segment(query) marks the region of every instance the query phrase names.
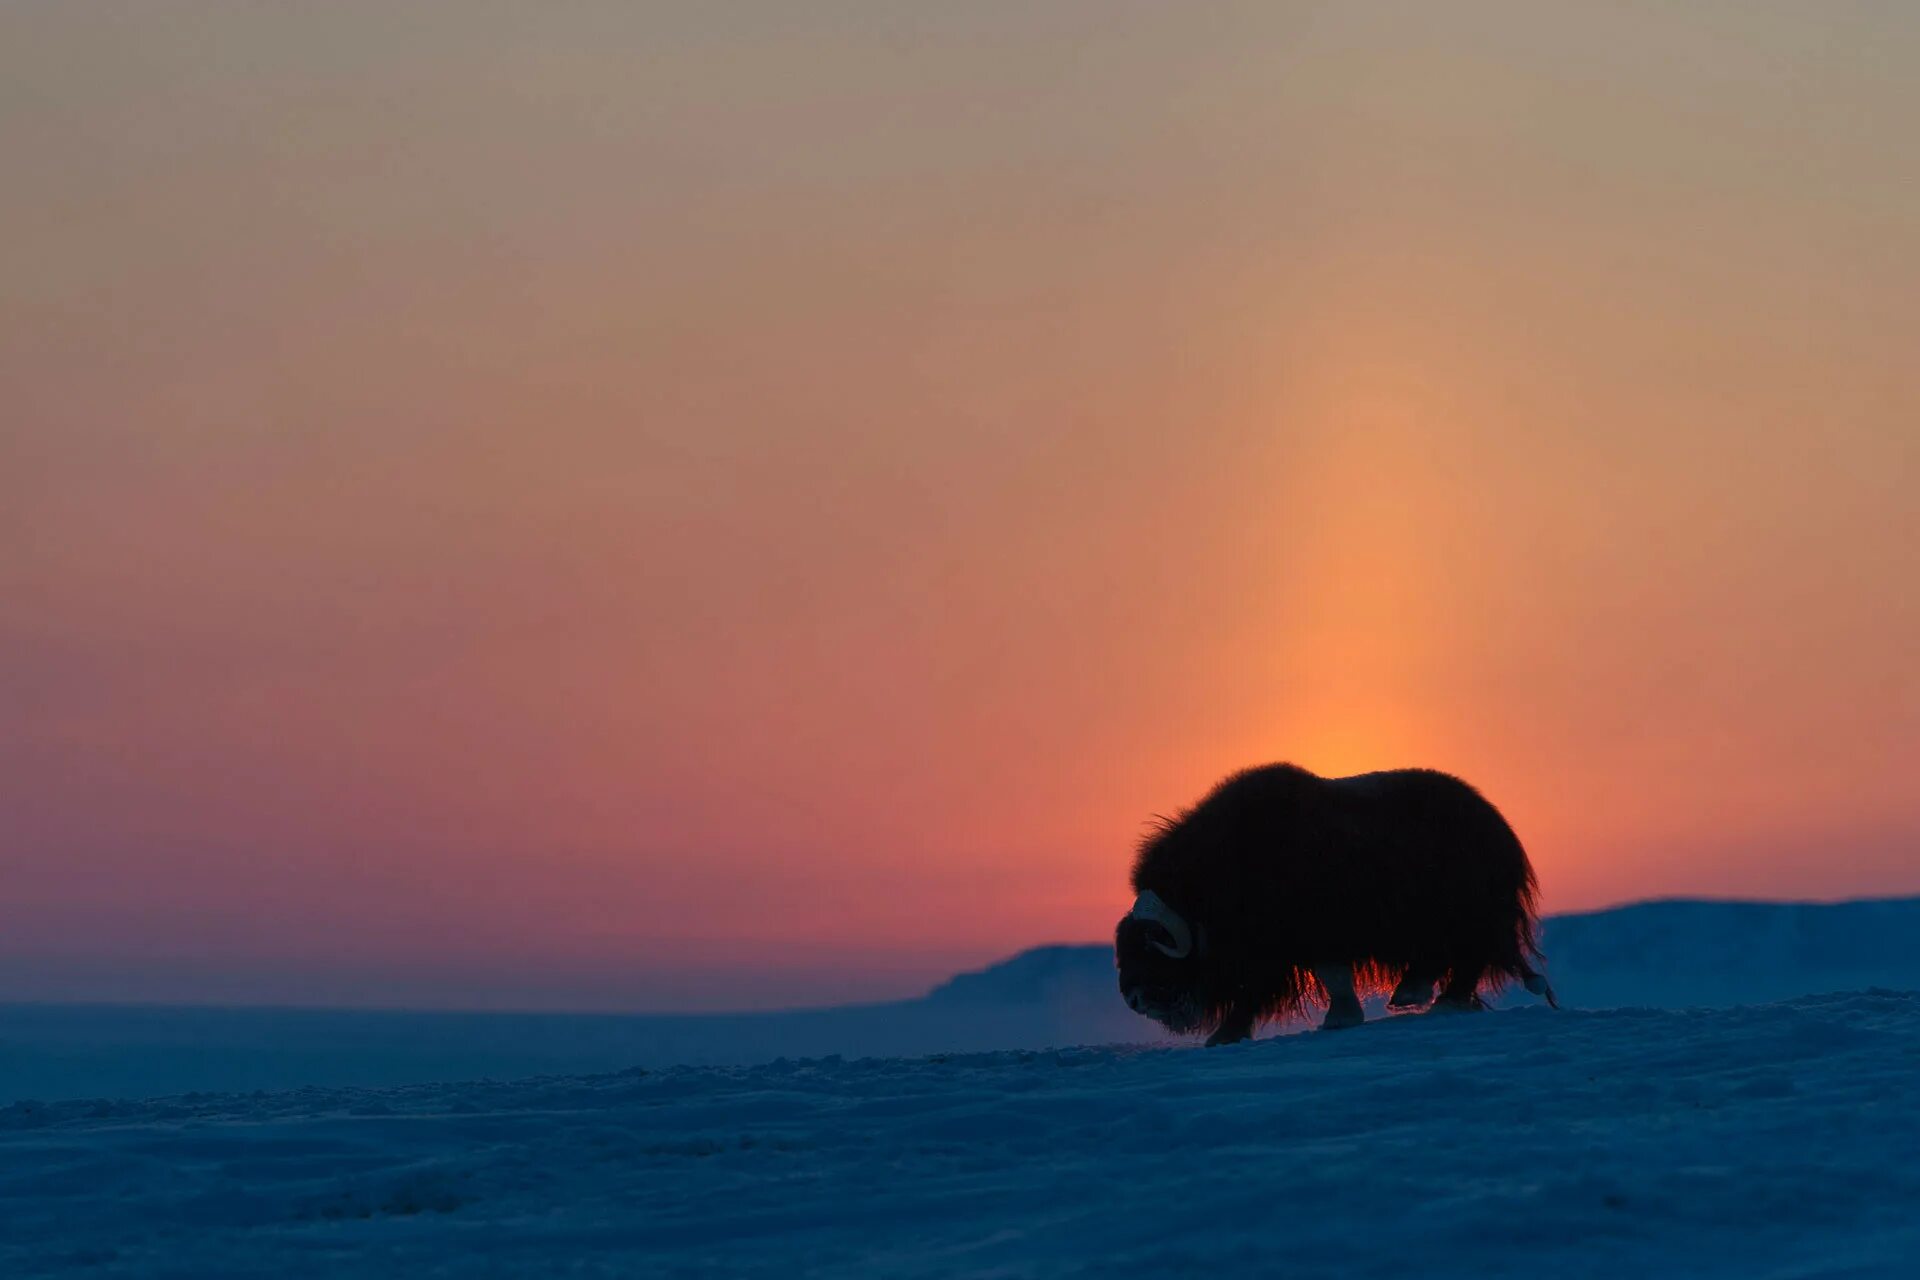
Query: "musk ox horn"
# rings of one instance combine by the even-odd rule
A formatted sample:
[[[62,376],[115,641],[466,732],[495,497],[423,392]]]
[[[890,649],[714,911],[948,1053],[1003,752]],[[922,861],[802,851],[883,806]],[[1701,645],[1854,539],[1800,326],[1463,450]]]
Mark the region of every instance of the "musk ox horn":
[[[1191,954],[1193,946],[1191,929],[1185,920],[1151,890],[1140,894],[1129,914],[1132,918],[1160,925],[1171,935],[1173,942],[1171,946],[1155,940],[1149,940],[1151,945],[1170,957],[1181,960]]]

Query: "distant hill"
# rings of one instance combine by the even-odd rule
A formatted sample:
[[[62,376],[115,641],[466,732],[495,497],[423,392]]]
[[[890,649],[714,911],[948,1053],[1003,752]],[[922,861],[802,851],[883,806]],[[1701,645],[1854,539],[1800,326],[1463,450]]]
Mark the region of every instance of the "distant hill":
[[[1104,987],[1117,991],[1113,952],[1106,944],[1052,944],[1028,949],[984,968],[959,974],[934,987],[924,999],[938,1004],[961,1005],[994,1002],[1014,1004],[1044,1004],[1082,998]]]
[[[1817,904],[1678,899],[1644,902],[1601,911],[1551,917],[1544,923],[1543,944],[1556,985],[1566,1001],[1596,1007],[1642,1005],[1651,1007],[1722,1006],[1873,987],[1920,989],[1920,897]]]
[[[1119,1001],[1110,947],[1102,943],[1040,946],[942,983],[923,997],[891,1003],[762,1014],[643,1016],[81,1006],[0,1006],[0,1105],[21,1097],[150,1096],[194,1090],[271,1089],[308,1085],[385,1085],[467,1078],[573,1073],[680,1064],[751,1064],[783,1058],[889,1056],[1165,1040],[1165,1036]],[[1549,918],[1542,933],[1549,969],[1564,1005],[1575,1008],[1728,1006],[1875,987],[1920,990],[1920,897],[1823,904],[1673,900]]]

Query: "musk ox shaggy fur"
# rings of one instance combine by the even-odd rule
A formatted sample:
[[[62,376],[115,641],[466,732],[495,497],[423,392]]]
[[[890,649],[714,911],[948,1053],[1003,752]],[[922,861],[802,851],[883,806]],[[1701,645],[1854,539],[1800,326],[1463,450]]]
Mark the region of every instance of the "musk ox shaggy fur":
[[[1326,1027],[1352,1026],[1364,1020],[1354,983],[1392,988],[1393,1007],[1480,1008],[1480,993],[1516,980],[1553,1004],[1536,943],[1536,879],[1522,845],[1498,810],[1467,783],[1444,773],[1416,768],[1325,779],[1297,766],[1276,764],[1238,772],[1177,818],[1161,820],[1142,842],[1131,875],[1136,904],[1117,926],[1115,946],[1121,993],[1131,1007],[1176,1032],[1210,1031],[1209,1045],[1244,1039],[1260,1021],[1295,1016],[1310,1002],[1327,1001]]]

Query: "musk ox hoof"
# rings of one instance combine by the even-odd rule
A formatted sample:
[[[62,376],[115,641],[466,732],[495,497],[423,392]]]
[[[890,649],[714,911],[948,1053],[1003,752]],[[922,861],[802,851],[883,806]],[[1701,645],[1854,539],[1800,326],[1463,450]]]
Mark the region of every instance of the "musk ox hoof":
[[[1206,1048],[1238,1043],[1249,1039],[1253,1033],[1255,1019],[1252,1015],[1237,1011],[1228,1013],[1205,1042]]]
[[[1349,1006],[1337,1005],[1330,1007],[1321,1025],[1321,1030],[1336,1030],[1349,1028],[1361,1025],[1365,1022],[1364,1010],[1357,1004]]]
[[[1434,996],[1433,981],[1429,980],[1423,984],[1409,980],[1401,983],[1393,992],[1388,1003],[1390,1008],[1397,1009],[1418,1008],[1426,1005],[1432,1001]]]
[[[1483,1001],[1476,995],[1461,997],[1443,995],[1432,1004],[1431,1013],[1444,1014],[1469,1013],[1483,1011],[1486,1007]]]

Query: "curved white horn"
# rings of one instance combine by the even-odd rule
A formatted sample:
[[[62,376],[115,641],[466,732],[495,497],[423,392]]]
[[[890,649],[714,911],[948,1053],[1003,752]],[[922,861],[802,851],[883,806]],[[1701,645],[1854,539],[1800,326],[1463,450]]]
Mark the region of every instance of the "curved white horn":
[[[1173,942],[1171,946],[1150,938],[1150,945],[1175,959],[1186,958],[1192,951],[1192,931],[1181,916],[1150,890],[1140,894],[1129,914],[1132,918],[1161,925],[1172,936]]]

